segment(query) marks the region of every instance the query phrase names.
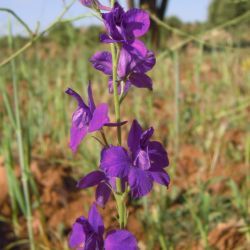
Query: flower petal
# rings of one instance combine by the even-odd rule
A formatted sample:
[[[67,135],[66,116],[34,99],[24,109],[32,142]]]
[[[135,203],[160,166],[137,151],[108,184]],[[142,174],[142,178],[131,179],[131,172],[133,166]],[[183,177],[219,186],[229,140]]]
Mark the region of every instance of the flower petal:
[[[89,235],[86,239],[84,247],[84,250],[100,250],[98,249],[102,250],[103,249],[104,241],[103,243],[103,238],[101,236],[94,234],[89,234]],[[80,248],[79,250],[81,250]]]
[[[102,51],[104,52],[98,52],[93,55],[90,60],[94,68],[102,72],[107,75],[112,75],[112,57],[111,53],[107,51]]]
[[[142,169],[136,167],[132,167],[129,172],[129,174],[128,181],[131,188],[131,193],[133,198],[139,198],[149,193],[151,190],[153,186],[153,182],[152,178],[148,172],[149,171],[140,170]]]
[[[99,206],[104,207],[104,206],[107,202],[110,196],[111,192],[110,186],[109,188],[107,184],[108,183],[102,182],[97,186],[96,193],[96,202]]]
[[[152,69],[156,62],[156,59],[154,53],[151,51],[147,51],[147,53],[145,57],[138,57],[138,59],[135,68],[134,66],[134,71],[137,72],[141,73],[145,73]]]
[[[146,12],[140,9],[133,8],[125,13],[123,17],[122,27],[127,37],[139,37],[144,35],[148,30],[150,26],[150,21],[149,14]]]
[[[123,46],[120,52],[120,54],[118,66],[117,72],[120,79],[125,78],[132,70],[135,65],[135,61],[132,56],[126,49],[127,48]]]
[[[115,40],[109,37],[109,35],[105,34],[100,34],[100,38],[99,36],[101,42],[104,43],[112,43],[119,42],[119,40]]]
[[[128,137],[128,142],[127,140],[128,147],[129,147],[133,157],[132,156],[133,160],[140,146],[140,139],[141,135],[143,132],[142,128],[138,122],[137,120],[134,120],[130,129]]]
[[[95,110],[93,114],[93,116],[89,124],[89,132],[93,132],[101,129],[104,125],[105,124],[109,122],[108,111],[108,105],[106,104],[100,104]]]
[[[138,250],[137,243],[136,239],[135,238],[129,231],[125,230],[116,230],[108,232],[107,236],[105,240],[104,245],[105,250]]]
[[[151,78],[144,74],[140,73],[132,73],[129,78],[130,82],[135,86],[139,88],[147,88],[151,90],[152,90],[152,82]]]
[[[118,178],[126,177],[128,174],[131,163],[127,152],[123,147],[117,146],[111,146],[110,148],[106,148],[102,150],[101,157],[101,161],[100,165],[102,169],[106,172],[109,177],[120,177]]]
[[[137,56],[146,57],[148,50],[144,43],[141,41],[137,39],[133,41],[128,44],[123,43],[124,48],[130,53],[134,56]]]
[[[96,108],[94,101],[92,91],[91,84],[89,81],[88,90],[88,102],[89,108],[92,114],[93,114],[93,113]]]
[[[84,108],[84,109],[88,109],[87,105],[85,104],[81,96],[76,92],[72,89],[70,88],[69,88],[64,92],[67,94],[71,96],[76,99],[77,103],[78,101],[78,106]]]
[[[163,168],[168,166],[169,165],[169,161],[167,153],[165,149],[162,144],[156,141],[151,141],[153,142],[149,142],[148,149],[148,151],[152,167],[152,168],[157,169]]]
[[[111,127],[119,127],[124,125],[128,122],[126,121],[122,121],[124,122],[109,123],[104,124],[104,126]]]
[[[170,178],[168,174],[163,170],[161,171],[149,171],[150,174],[154,181],[160,184],[168,187],[170,182]]]
[[[94,171],[88,174],[82,178],[80,180],[77,185],[77,187],[83,189],[91,187],[97,185],[102,181],[105,180],[106,176],[102,171],[97,171],[99,170],[95,171]]]
[[[86,219],[83,217],[79,217],[73,225],[72,230],[69,237],[69,244],[70,248],[78,248],[82,246],[83,246],[84,242],[85,242],[86,236],[83,225],[83,223],[88,223]]]
[[[95,204],[93,204],[89,212],[88,216],[88,220],[90,224],[96,233],[100,236],[102,236],[104,232],[104,226],[102,218],[99,213],[97,209]]]
[[[141,169],[143,170],[147,170],[151,167],[150,160],[147,150],[139,150],[137,153],[135,161],[135,165]]]
[[[140,138],[140,144],[141,148],[145,149],[148,146],[150,138],[151,138],[154,132],[154,131],[153,127],[148,128],[150,129],[145,130],[142,134]]]
[[[80,128],[75,126],[75,125],[72,121],[72,124],[70,132],[70,143],[69,145],[71,149],[74,153],[76,152],[79,145],[84,138],[87,134],[88,129],[87,126],[80,127]]]
[[[114,7],[111,12],[103,14],[102,15],[103,21],[108,33],[112,38],[112,39],[117,40],[121,40],[123,39],[120,33],[117,28],[117,21],[120,19],[124,12],[121,6],[116,2]]]

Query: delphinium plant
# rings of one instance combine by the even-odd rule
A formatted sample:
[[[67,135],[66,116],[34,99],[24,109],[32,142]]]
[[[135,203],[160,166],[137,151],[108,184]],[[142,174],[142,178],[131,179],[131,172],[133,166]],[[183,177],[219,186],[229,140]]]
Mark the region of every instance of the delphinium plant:
[[[127,123],[121,120],[120,107],[123,103],[127,94],[133,87],[153,89],[152,79],[145,74],[154,67],[156,59],[153,52],[149,51],[143,42],[138,39],[148,31],[150,24],[149,14],[142,10],[134,8],[125,12],[118,2],[111,1],[111,7],[103,6],[98,0],[81,0],[82,4],[96,11],[102,20],[106,29],[106,33],[100,35],[101,42],[110,44],[111,52],[107,51],[96,52],[90,59],[93,67],[108,76],[107,83],[107,89],[113,96],[116,121],[111,123],[108,114],[108,105],[103,103],[96,106],[94,100],[90,82],[88,88],[88,103],[85,103],[81,96],[72,89],[68,88],[65,92],[77,101],[78,106],[72,117],[70,136],[70,147],[75,154],[78,147],[88,133],[99,132],[103,140],[101,143],[103,147],[100,153],[100,163],[99,168],[80,179],[77,185],[80,189],[96,186],[95,201],[89,211],[88,218],[82,217],[76,219],[69,237],[69,246],[73,249],[96,250],[133,250],[138,249],[137,241],[131,232],[126,230],[128,215],[126,203],[128,196],[137,199],[146,195],[152,190],[154,182],[165,186],[169,185],[170,179],[165,169],[169,164],[168,155],[162,143],[150,140],[155,130],[151,127],[144,130],[137,120],[133,121],[129,132],[126,147],[122,139],[122,127]],[[104,207],[112,194],[116,200],[120,228],[106,233],[104,239],[104,227],[102,219],[96,207]],[[117,126],[117,145],[111,145],[105,134],[104,127]]]

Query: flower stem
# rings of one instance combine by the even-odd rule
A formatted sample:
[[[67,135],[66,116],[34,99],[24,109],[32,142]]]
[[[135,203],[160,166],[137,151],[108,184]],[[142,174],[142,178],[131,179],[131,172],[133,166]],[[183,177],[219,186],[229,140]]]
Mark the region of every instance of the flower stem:
[[[117,191],[115,195],[116,202],[117,204],[119,219],[120,228],[125,228],[127,223],[127,217],[126,206],[126,202],[127,192],[123,193],[122,189],[121,180],[120,178],[116,178],[116,185]]]
[[[117,72],[120,49],[119,46],[115,47],[115,44],[111,44],[112,62],[113,80],[113,93],[114,103],[116,122],[118,123],[121,121],[120,116],[120,105],[118,92],[117,77]],[[122,142],[121,139],[121,128],[119,125],[117,128],[118,143],[120,146]]]
[[[113,90],[114,104],[115,110],[116,122],[119,123],[121,119],[120,118],[120,105],[118,92],[117,79],[117,70],[119,58],[120,50],[119,44],[116,48],[115,44],[111,44],[112,61],[113,81]],[[120,178],[116,178],[116,185],[117,191],[115,197],[117,205],[118,211],[120,228],[124,228],[126,225],[126,206],[125,201],[122,190],[122,183]],[[122,144],[121,131],[121,127],[119,126],[118,125],[117,130],[118,144],[120,145]]]
[[[120,53],[120,48],[119,44],[111,44],[112,62],[112,66],[113,86],[113,92],[114,104],[116,121],[118,124],[121,120],[120,115],[120,104],[118,92],[117,72],[118,64]],[[127,216],[126,211],[126,207],[125,198],[126,198],[123,194],[122,187],[122,183],[120,178],[116,178],[116,188],[117,188],[115,196],[116,201],[118,210],[120,228],[124,228],[126,225]],[[122,143],[121,131],[121,127],[119,126],[118,125],[117,130],[118,144],[121,145]],[[115,0],[111,0],[111,7],[113,7],[115,2]]]
[[[100,132],[106,147],[109,147],[109,144],[106,137],[105,133],[103,129],[101,129]]]

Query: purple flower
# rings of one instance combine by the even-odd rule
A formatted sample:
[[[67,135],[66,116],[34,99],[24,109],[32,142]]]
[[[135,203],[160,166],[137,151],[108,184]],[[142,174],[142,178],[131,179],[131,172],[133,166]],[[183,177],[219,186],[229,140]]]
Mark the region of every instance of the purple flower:
[[[111,12],[103,14],[102,15],[106,29],[107,29],[107,34],[102,34],[100,37],[101,41],[105,43],[122,43],[125,48],[133,53],[140,54],[145,57],[147,50],[143,42],[135,38],[143,36],[148,30],[150,25],[150,21],[148,13],[142,10],[134,8],[126,12],[123,9],[118,2],[116,2]]]
[[[82,216],[77,219],[73,226],[69,239],[69,244],[70,248],[80,250],[118,250],[116,249],[125,250],[138,250],[136,238],[127,230],[115,230],[108,232],[105,240],[103,239],[104,229],[103,221],[95,205],[92,205],[88,215],[88,219]]]
[[[152,89],[152,82],[151,78],[146,75],[145,73],[152,69],[155,64],[156,60],[154,55],[152,51],[147,51],[146,55],[144,56],[133,55],[126,50],[127,49],[122,48],[121,51],[118,64],[118,69],[117,71],[119,92],[121,89],[121,84],[124,84],[123,92],[126,93],[132,84],[133,85],[139,88],[145,88]],[[111,93],[113,91],[112,74],[112,56],[110,52],[105,51],[103,52],[98,52],[91,57],[90,61],[95,68],[100,71],[109,76],[109,89]]]
[[[71,132],[70,139],[70,147],[74,153],[76,152],[79,145],[84,138],[88,133],[94,132],[100,130],[103,126],[114,127],[121,126],[127,123],[127,121],[116,123],[109,123],[108,110],[108,105],[104,103],[100,104],[97,108],[95,105],[93,97],[92,92],[91,84],[89,82],[88,89],[88,107],[84,102],[81,96],[73,90],[69,88],[64,92],[74,97],[78,103],[78,107],[72,116]]]
[[[67,94],[72,96],[76,99],[78,103],[78,107],[72,116],[71,132],[70,139],[70,147],[74,153],[77,149],[80,143],[88,133],[100,130],[103,126],[109,122],[108,111],[108,105],[103,103],[96,107],[94,102],[92,93],[91,84],[89,84],[88,89],[88,107],[84,102],[80,95],[70,88],[69,87],[66,91]]]
[[[110,11],[111,9],[112,8],[103,5],[97,0],[80,0],[81,3],[85,6],[89,8],[92,8],[101,10]]]
[[[131,189],[131,193],[134,198],[138,198],[143,196],[150,192],[153,186],[153,181],[168,187],[170,179],[164,168],[168,166],[169,164],[167,153],[162,145],[156,141],[149,141],[154,131],[152,127],[144,131],[136,120],[134,120],[129,133],[128,140],[128,145],[132,154],[129,156],[127,152],[123,147],[117,146],[111,147],[102,152],[100,168],[110,176],[122,178],[128,178],[128,182]]]

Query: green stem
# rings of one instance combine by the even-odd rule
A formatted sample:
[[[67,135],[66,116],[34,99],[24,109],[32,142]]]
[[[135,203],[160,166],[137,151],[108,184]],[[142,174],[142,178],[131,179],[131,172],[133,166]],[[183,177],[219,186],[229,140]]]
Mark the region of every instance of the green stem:
[[[33,32],[32,31],[27,24],[27,23],[24,22],[23,19],[20,18],[15,12],[10,9],[6,8],[0,8],[0,11],[6,12],[11,14],[13,16],[22,24],[29,34],[31,36],[33,36]]]
[[[120,121],[120,105],[118,92],[117,77],[117,70],[119,57],[120,51],[120,49],[118,45],[116,50],[115,44],[111,44],[112,61],[113,81],[113,93],[114,103],[116,122],[119,123]],[[120,146],[122,142],[121,137],[121,128],[119,125],[117,128],[118,143]]]
[[[179,60],[178,51],[175,51],[174,54],[174,65],[175,71],[174,69],[175,79],[175,164],[177,164],[178,157],[179,151],[179,126],[180,128],[179,119],[179,98],[180,88],[179,69]]]
[[[120,52],[120,49],[119,44],[111,44],[112,61],[113,91],[113,95],[115,112],[116,122],[118,123],[121,121],[120,116],[120,104],[118,92],[117,77],[117,71]],[[127,217],[126,210],[126,197],[125,193],[122,192],[122,183],[120,178],[116,178],[116,188],[117,188],[115,196],[116,201],[118,210],[120,228],[125,228],[126,226]],[[121,131],[121,127],[118,126],[117,129],[118,145],[121,145],[122,143]],[[115,1],[115,0],[111,0],[111,5],[113,8]]]
[[[129,190],[126,190],[123,194],[122,189],[121,180],[120,178],[116,178],[116,185],[117,191],[116,189],[115,197],[117,205],[118,212],[119,218],[119,224],[121,229],[126,227],[127,224],[126,199],[129,192]]]
[[[22,129],[20,116],[18,90],[16,74],[16,69],[15,60],[11,60],[11,67],[13,80],[14,104],[15,113],[16,127],[16,133],[18,146],[19,162],[20,162],[22,186],[23,186],[24,196],[26,207],[26,215],[28,231],[30,246],[30,250],[35,250],[35,245],[33,232],[32,223],[32,212],[31,205],[29,188],[28,183],[28,168],[25,163],[24,153]],[[11,49],[13,48],[13,42],[12,37],[11,28],[10,26],[9,44]]]
[[[108,142],[105,134],[103,129],[101,129],[100,132],[106,147],[109,147],[109,143]]]

